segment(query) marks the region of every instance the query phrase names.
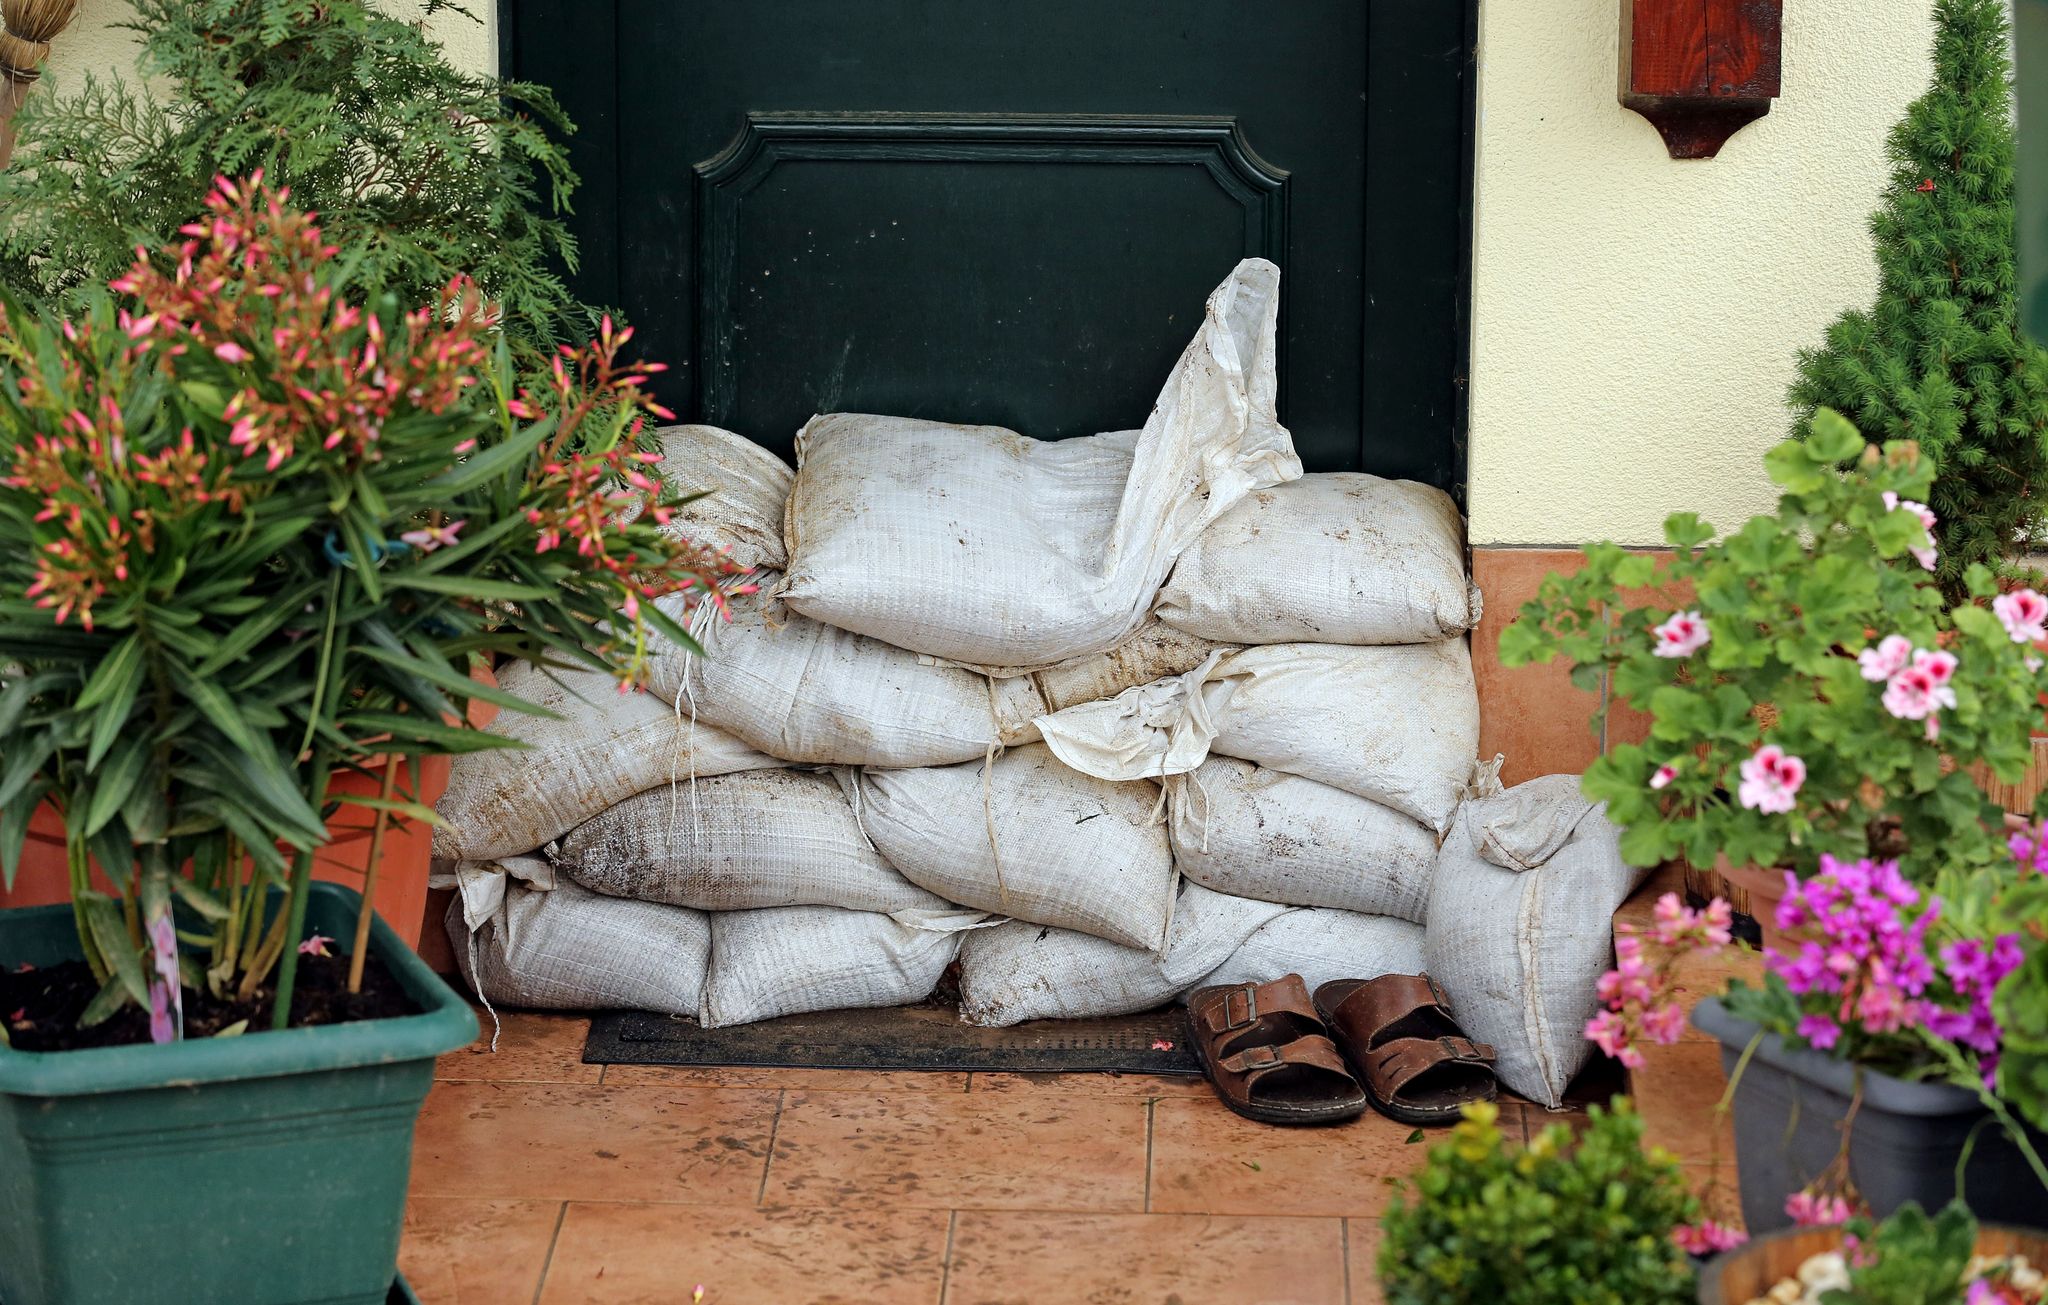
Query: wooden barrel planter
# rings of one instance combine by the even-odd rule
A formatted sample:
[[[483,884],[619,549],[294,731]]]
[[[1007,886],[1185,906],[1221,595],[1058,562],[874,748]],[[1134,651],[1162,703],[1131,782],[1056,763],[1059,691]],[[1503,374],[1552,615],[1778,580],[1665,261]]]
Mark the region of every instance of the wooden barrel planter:
[[[1701,1271],[1698,1288],[1699,1305],[1745,1305],[1764,1296],[1780,1282],[1796,1276],[1800,1268],[1813,1256],[1840,1249],[1843,1234],[1840,1228],[1802,1228],[1766,1235],[1709,1261]],[[1980,1228],[1976,1248],[1978,1254],[1997,1257],[2024,1256],[2035,1267],[2048,1263],[2048,1234],[1988,1224]]]

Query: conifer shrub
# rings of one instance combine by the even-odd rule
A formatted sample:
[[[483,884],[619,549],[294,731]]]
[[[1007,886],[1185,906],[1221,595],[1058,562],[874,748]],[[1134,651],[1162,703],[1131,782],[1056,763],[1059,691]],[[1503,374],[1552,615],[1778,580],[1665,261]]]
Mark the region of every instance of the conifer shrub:
[[[558,342],[583,339],[592,322],[558,274],[575,263],[574,244],[561,221],[575,178],[554,135],[570,127],[545,87],[475,76],[454,68],[420,25],[393,18],[366,0],[133,0],[131,27],[142,46],[131,78],[94,78],[30,98],[19,117],[20,145],[13,167],[0,174],[0,286],[74,311],[133,262],[137,245],[159,248],[202,214],[217,177],[262,174],[318,219],[338,248],[352,293],[374,302],[388,292],[401,304],[427,303],[459,275],[500,308],[508,341],[530,361]],[[468,13],[445,0],[427,0],[422,12]]]
[[[1930,503],[1939,521],[1939,581],[1952,600],[1963,597],[1965,571],[1979,561],[1997,569],[2041,527],[2048,461],[2048,354],[2026,336],[2019,321],[2015,240],[2015,145],[2007,0],[1937,0],[1933,82],[1888,137],[1891,173],[1882,204],[1871,219],[1881,280],[1873,306],[1844,313],[1829,329],[1824,347],[1803,353],[1789,400],[1796,410],[1795,434],[1810,435],[1816,411],[1830,407],[1850,416],[1872,441],[1915,440],[1939,471]]]

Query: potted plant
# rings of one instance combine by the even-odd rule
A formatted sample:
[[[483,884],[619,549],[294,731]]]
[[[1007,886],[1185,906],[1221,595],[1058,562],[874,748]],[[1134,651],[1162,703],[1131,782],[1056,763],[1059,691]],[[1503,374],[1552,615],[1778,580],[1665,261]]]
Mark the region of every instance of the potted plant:
[[[619,362],[627,331],[560,354],[545,393],[515,392],[491,312],[459,280],[426,307],[349,299],[347,255],[260,184],[222,182],[177,243],[138,262],[88,309],[65,321],[8,307],[0,340],[0,866],[10,876],[31,816],[46,803],[63,818],[72,888],[70,906],[0,912],[0,984],[0,1298],[13,1305],[166,1299],[218,1302],[382,1301],[392,1282],[413,1123],[437,1054],[474,1037],[474,1017],[351,892],[311,883],[313,858],[339,805],[433,821],[387,761],[502,744],[461,722],[471,699],[535,710],[468,674],[477,658],[516,656],[635,672],[650,631],[688,638],[650,599],[673,592],[715,599],[723,562],[662,530],[675,500],[638,446],[648,369]],[[336,786],[335,776],[376,775],[374,788]]]
[[[2048,1261],[2048,1238],[2036,1232],[1980,1225],[1966,1207],[1954,1202],[1931,1220],[1918,1205],[1905,1206],[1878,1226],[1860,1218],[1843,1227],[1810,1228],[1772,1234],[1709,1263],[1701,1273],[1698,1299],[1701,1305],[1746,1305],[1760,1299],[1791,1305],[2038,1305],[2048,1298],[2048,1281],[2038,1267]]]
[[[1550,1125],[1524,1148],[1510,1148],[1497,1125],[1498,1108],[1490,1103],[1469,1106],[1447,1140],[1432,1147],[1423,1169],[1401,1182],[1383,1220],[1377,1271],[1388,1305],[1654,1305],[1691,1299],[1693,1270],[1677,1233],[1697,1221],[1701,1210],[1674,1158],[1641,1146],[1642,1122],[1624,1097],[1608,1108],[1592,1107],[1589,1125],[1576,1136],[1564,1125]]]

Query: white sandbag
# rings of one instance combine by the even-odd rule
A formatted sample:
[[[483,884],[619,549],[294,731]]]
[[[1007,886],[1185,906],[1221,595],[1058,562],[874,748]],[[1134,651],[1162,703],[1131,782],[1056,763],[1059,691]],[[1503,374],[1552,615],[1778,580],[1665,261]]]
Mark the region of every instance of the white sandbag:
[[[1149,619],[1129,638],[1111,650],[1073,659],[1033,675],[1047,712],[1055,713],[1081,704],[1112,699],[1130,688],[1184,675],[1202,665],[1212,653],[1235,651],[1237,646],[1200,638]]]
[[[674,1015],[696,1015],[701,1002],[711,938],[711,922],[703,913],[665,905],[606,898],[560,880],[550,888],[532,886],[535,878],[547,883],[545,863],[531,858],[509,858],[507,864],[465,863],[457,868],[458,892],[446,915],[446,927],[462,975],[479,997],[490,1003],[529,1008],[583,1010],[614,1009],[645,1010]]]
[[[1374,645],[1434,642],[1466,633],[1479,619],[1478,591],[1467,581],[1461,517],[1450,496],[1432,486],[1351,472],[1313,474],[1251,495],[1218,520],[1181,556],[1154,609],[1162,622],[1200,637],[1254,644],[1297,642]]]
[[[1479,708],[1469,649],[1462,638],[1430,644],[1370,648],[1300,643],[1252,647],[1224,658],[1217,675],[1228,679],[1226,703],[1211,707],[1217,730],[1211,750],[1321,782],[1396,808],[1440,832],[1446,828],[1474,773],[1479,741]],[[1213,683],[1204,694],[1220,692]]]
[[[787,563],[782,527],[786,501],[795,477],[792,469],[772,452],[734,433],[713,426],[692,424],[663,427],[655,432],[652,447],[662,455],[656,471],[670,492],[702,495],[674,510],[662,534],[707,545],[724,552],[743,569],[781,571]],[[637,502],[621,518],[630,521],[638,512]]]
[[[694,629],[707,654],[695,657],[666,642],[652,660],[648,687],[659,697],[681,701],[685,714],[724,730],[761,751],[795,764],[900,767],[942,765],[983,757],[992,746],[1037,738],[1031,719],[1043,713],[1043,703],[1029,678],[996,680],[955,667],[932,664],[900,648],[785,611],[760,594],[736,600],[729,623],[700,617]],[[659,600],[663,610],[677,615],[676,596]]]
[[[657,786],[781,764],[704,722],[691,722],[655,695],[637,690],[622,694],[610,674],[582,669],[546,670],[518,661],[498,670],[499,687],[560,716],[556,719],[502,710],[485,732],[528,744],[526,748],[463,753],[452,758],[448,785],[435,810],[443,823],[433,831],[433,855],[448,860],[486,860],[534,851],[624,799]]]
[[[716,913],[712,916],[712,958],[699,1017],[702,1027],[714,1028],[811,1011],[884,1007],[916,1003],[928,997],[957,954],[962,932],[982,919],[979,912],[925,913],[914,926],[887,916],[820,906]]]
[[[1124,946],[1086,934],[1016,921],[968,935],[961,949],[961,1018],[970,1024],[1004,1027],[1032,1019],[1101,1017],[1148,1010],[1168,1002],[1225,961],[1260,926],[1288,909],[1276,904],[1229,897],[1190,883],[1182,887],[1165,953]]]
[[[1130,689],[1107,701],[1083,703],[1037,719],[1036,728],[1065,765],[1105,780],[1181,775],[1196,769],[1211,752],[1309,778],[1395,808],[1440,832],[1475,781],[1479,707],[1468,647],[1462,638],[1431,644],[1379,647],[1314,644],[1271,644],[1223,654],[1177,678]]]
[[[868,843],[840,786],[827,774],[782,769],[750,772],[703,780],[684,790],[656,789],[620,803],[565,835],[553,857],[560,871],[591,891],[714,912],[808,905],[878,912],[944,909],[948,904],[905,879]]]
[[[1212,757],[1190,775],[1169,784],[1169,833],[1176,865],[1185,877],[1219,893],[1293,905],[1325,907],[1423,922],[1437,853],[1436,833],[1399,811],[1327,785],[1232,758]]]
[[[1548,776],[1464,805],[1440,854],[1429,906],[1426,969],[1445,989],[1463,1026],[1474,1039],[1495,1045],[1499,1076],[1508,1089],[1553,1108],[1589,1055],[1583,1028],[1599,1007],[1596,984],[1612,958],[1612,916],[1646,872],[1621,860],[1618,830],[1605,818],[1604,807],[1584,802],[1575,776]],[[1524,871],[1506,868],[1486,858],[1483,847],[1529,847],[1567,826],[1570,831],[1543,864]]]
[[[1423,926],[1389,917],[1326,909],[1297,909],[1278,916],[1253,933],[1229,959],[1193,987],[1269,982],[1290,973],[1301,974],[1311,992],[1322,983],[1341,978],[1369,979],[1385,974],[1422,973],[1425,945]]]
[[[1000,755],[990,773],[982,761],[944,768],[863,771],[844,780],[858,790],[861,821],[875,845],[907,878],[952,902],[1038,924],[1071,929],[1155,952],[1165,945],[1174,902],[1175,876],[1165,830],[1153,821],[1160,790],[1150,783],[1117,784],[1084,776],[1064,766],[1042,745],[1032,745]]]
[[[1143,430],[1044,443],[1003,429],[854,414],[814,416],[797,437],[798,473],[784,523],[791,561],[779,593],[791,607],[821,621],[962,664],[1009,668],[1046,666],[1117,645],[1140,624],[1177,557],[1205,527],[1250,492],[1301,475],[1291,439],[1277,421],[1275,355],[1280,271],[1268,261],[1244,260],[1209,298],[1203,324],[1171,373]]]

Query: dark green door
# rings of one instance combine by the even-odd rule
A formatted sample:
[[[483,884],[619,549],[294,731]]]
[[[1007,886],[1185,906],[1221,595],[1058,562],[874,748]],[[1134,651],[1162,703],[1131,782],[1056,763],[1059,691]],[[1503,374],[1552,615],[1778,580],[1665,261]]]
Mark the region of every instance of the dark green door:
[[[578,211],[585,294],[625,309],[652,353],[676,365],[665,398],[686,415],[735,429],[787,455],[794,430],[815,411],[870,411],[1009,426],[1046,439],[1137,426],[1197,321],[1204,296],[1243,256],[1266,256],[1283,267],[1282,413],[1311,469],[1361,468],[1453,486],[1460,473],[1472,0],[615,0],[507,0],[509,71],[554,85],[583,128],[575,147],[587,183]]]

